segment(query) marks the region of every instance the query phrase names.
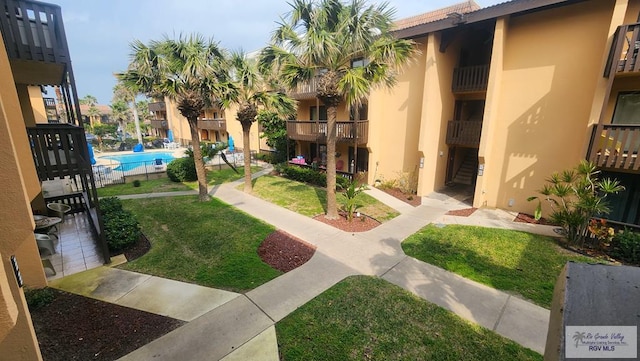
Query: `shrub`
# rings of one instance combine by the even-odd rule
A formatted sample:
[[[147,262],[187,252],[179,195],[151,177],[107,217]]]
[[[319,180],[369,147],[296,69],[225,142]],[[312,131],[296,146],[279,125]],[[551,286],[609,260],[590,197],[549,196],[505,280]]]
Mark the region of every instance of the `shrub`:
[[[274,168],[280,175],[286,178],[300,182],[321,187],[326,187],[326,174],[320,171],[309,168],[305,168],[294,166],[289,166],[283,163],[284,164],[277,164]],[[346,189],[349,185],[350,181],[348,178],[337,176],[336,179],[337,188],[342,189]]]
[[[132,213],[122,207],[120,200],[114,197],[100,199],[100,207],[103,217],[105,238],[109,248],[113,252],[119,252],[136,243],[140,236],[140,231],[138,221]]]
[[[195,162],[193,157],[187,157],[185,158],[178,158],[171,161],[167,166],[167,174],[169,178],[174,182],[194,181],[197,180],[197,176],[195,166]]]
[[[141,181],[139,180],[135,180],[132,183],[134,188],[135,187],[140,187],[141,185]]]
[[[625,229],[625,230],[618,233],[612,239],[610,246],[610,252],[611,256],[629,263],[640,264],[640,233]]]
[[[357,197],[367,188],[362,185],[358,186],[357,181],[353,181],[349,181],[342,194],[344,198],[343,209],[346,212],[348,221],[351,222],[353,217],[354,212],[363,205],[357,203]]]
[[[53,290],[45,287],[46,288],[35,289],[25,288],[25,297],[29,310],[33,312],[34,311],[51,303],[55,299],[55,295]]]
[[[543,195],[543,199],[550,205],[551,211],[549,218],[552,222],[561,226],[570,244],[583,246],[588,229],[590,219],[597,215],[606,215],[611,211],[606,200],[607,195],[617,193],[625,189],[617,180],[597,178],[600,172],[592,162],[582,161],[573,169],[566,170],[561,173],[554,173],[547,179],[547,183],[538,192]],[[540,220],[542,213],[542,203],[539,197],[533,196],[528,198],[528,201],[538,200],[538,204],[535,211],[535,218]]]

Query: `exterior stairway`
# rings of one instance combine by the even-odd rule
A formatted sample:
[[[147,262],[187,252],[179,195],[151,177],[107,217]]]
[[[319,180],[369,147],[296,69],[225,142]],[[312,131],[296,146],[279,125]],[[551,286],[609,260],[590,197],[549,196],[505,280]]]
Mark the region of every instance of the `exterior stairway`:
[[[464,159],[462,163],[458,169],[452,181],[452,183],[458,184],[471,185],[475,183],[476,172],[478,167],[478,161],[475,152],[467,152]]]

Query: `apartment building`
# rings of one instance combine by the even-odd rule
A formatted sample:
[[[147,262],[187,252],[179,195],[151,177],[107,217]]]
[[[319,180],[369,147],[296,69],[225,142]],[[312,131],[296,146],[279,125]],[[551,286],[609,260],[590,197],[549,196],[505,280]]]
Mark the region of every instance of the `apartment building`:
[[[640,62],[636,63],[639,35],[640,0],[514,0],[482,9],[472,1],[398,21],[394,33],[399,37],[414,40],[422,53],[400,73],[396,87],[372,91],[366,105],[356,117],[344,108],[338,113],[337,170],[348,173],[361,172],[370,185],[376,180],[392,180],[408,174],[416,177],[418,195],[423,196],[456,185],[468,186],[472,190],[474,207],[502,208],[510,211],[532,213],[535,205],[525,199],[536,194],[551,173],[575,167],[582,158],[594,161],[605,175],[615,177],[625,185],[626,191],[612,198],[613,211],[609,219],[630,224],[640,224],[640,163],[637,159],[640,141]],[[326,109],[316,98],[314,83],[310,83],[290,92],[299,102],[297,120],[287,123],[289,137],[297,141],[296,152],[310,160],[325,160]],[[363,59],[353,59],[356,67]]]
[[[81,125],[79,107],[60,6],[27,0],[0,0],[0,7],[5,10],[0,17],[0,30],[3,41],[0,48],[0,179],[3,189],[3,206],[0,212],[0,231],[3,235],[0,245],[0,356],[4,360],[37,360],[41,357],[23,292],[23,286],[36,287],[46,286],[47,280],[34,234],[35,224],[33,214],[47,214],[47,203],[60,202],[69,205],[72,213],[78,213],[85,216],[102,248],[104,261],[109,262],[102,230],[102,225],[84,131]],[[63,179],[73,180],[76,184],[76,190],[60,194],[44,194],[42,183]],[[44,87],[51,87],[61,94],[62,104],[56,104],[42,95]]]

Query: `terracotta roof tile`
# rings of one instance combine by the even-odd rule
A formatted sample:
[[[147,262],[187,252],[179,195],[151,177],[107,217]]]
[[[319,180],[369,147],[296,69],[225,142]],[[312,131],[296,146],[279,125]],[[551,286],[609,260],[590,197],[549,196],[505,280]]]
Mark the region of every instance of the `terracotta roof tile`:
[[[428,23],[446,18],[448,14],[454,13],[458,13],[462,14],[472,12],[480,9],[480,6],[472,0],[468,0],[454,5],[418,15],[402,19],[395,22],[394,30],[404,29]]]

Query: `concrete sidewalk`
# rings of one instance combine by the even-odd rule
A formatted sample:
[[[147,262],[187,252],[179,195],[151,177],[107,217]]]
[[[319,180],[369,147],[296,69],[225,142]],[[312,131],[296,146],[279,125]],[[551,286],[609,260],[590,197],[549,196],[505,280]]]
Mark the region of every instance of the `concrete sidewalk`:
[[[87,293],[93,298],[110,289],[115,291],[115,302],[190,321],[187,325],[175,330],[122,358],[126,360],[222,359],[229,360],[279,360],[273,324],[346,277],[352,275],[374,275],[400,286],[469,320],[494,331],[540,353],[544,352],[549,314],[548,310],[508,294],[466,279],[444,270],[406,256],[401,247],[401,241],[429,223],[450,223],[521,229],[530,232],[554,235],[553,227],[514,224],[512,215],[507,212],[494,210],[477,210],[469,217],[446,216],[446,211],[471,207],[457,200],[441,195],[423,198],[423,206],[414,208],[374,188],[366,192],[401,212],[400,216],[367,232],[359,233],[347,233],[236,190],[239,181],[212,188],[210,194],[317,247],[316,254],[308,263],[243,295],[213,289],[210,296],[189,299],[189,295],[208,294],[189,289],[196,286],[169,281],[165,283],[156,277],[136,274],[116,276],[117,281],[103,275],[99,286]],[[203,303],[202,307],[188,314],[178,315],[158,308],[151,310],[144,299],[151,298],[157,300],[167,299],[174,310],[191,303]],[[267,169],[254,175],[259,176],[271,170]],[[175,297],[183,292],[186,297]]]

